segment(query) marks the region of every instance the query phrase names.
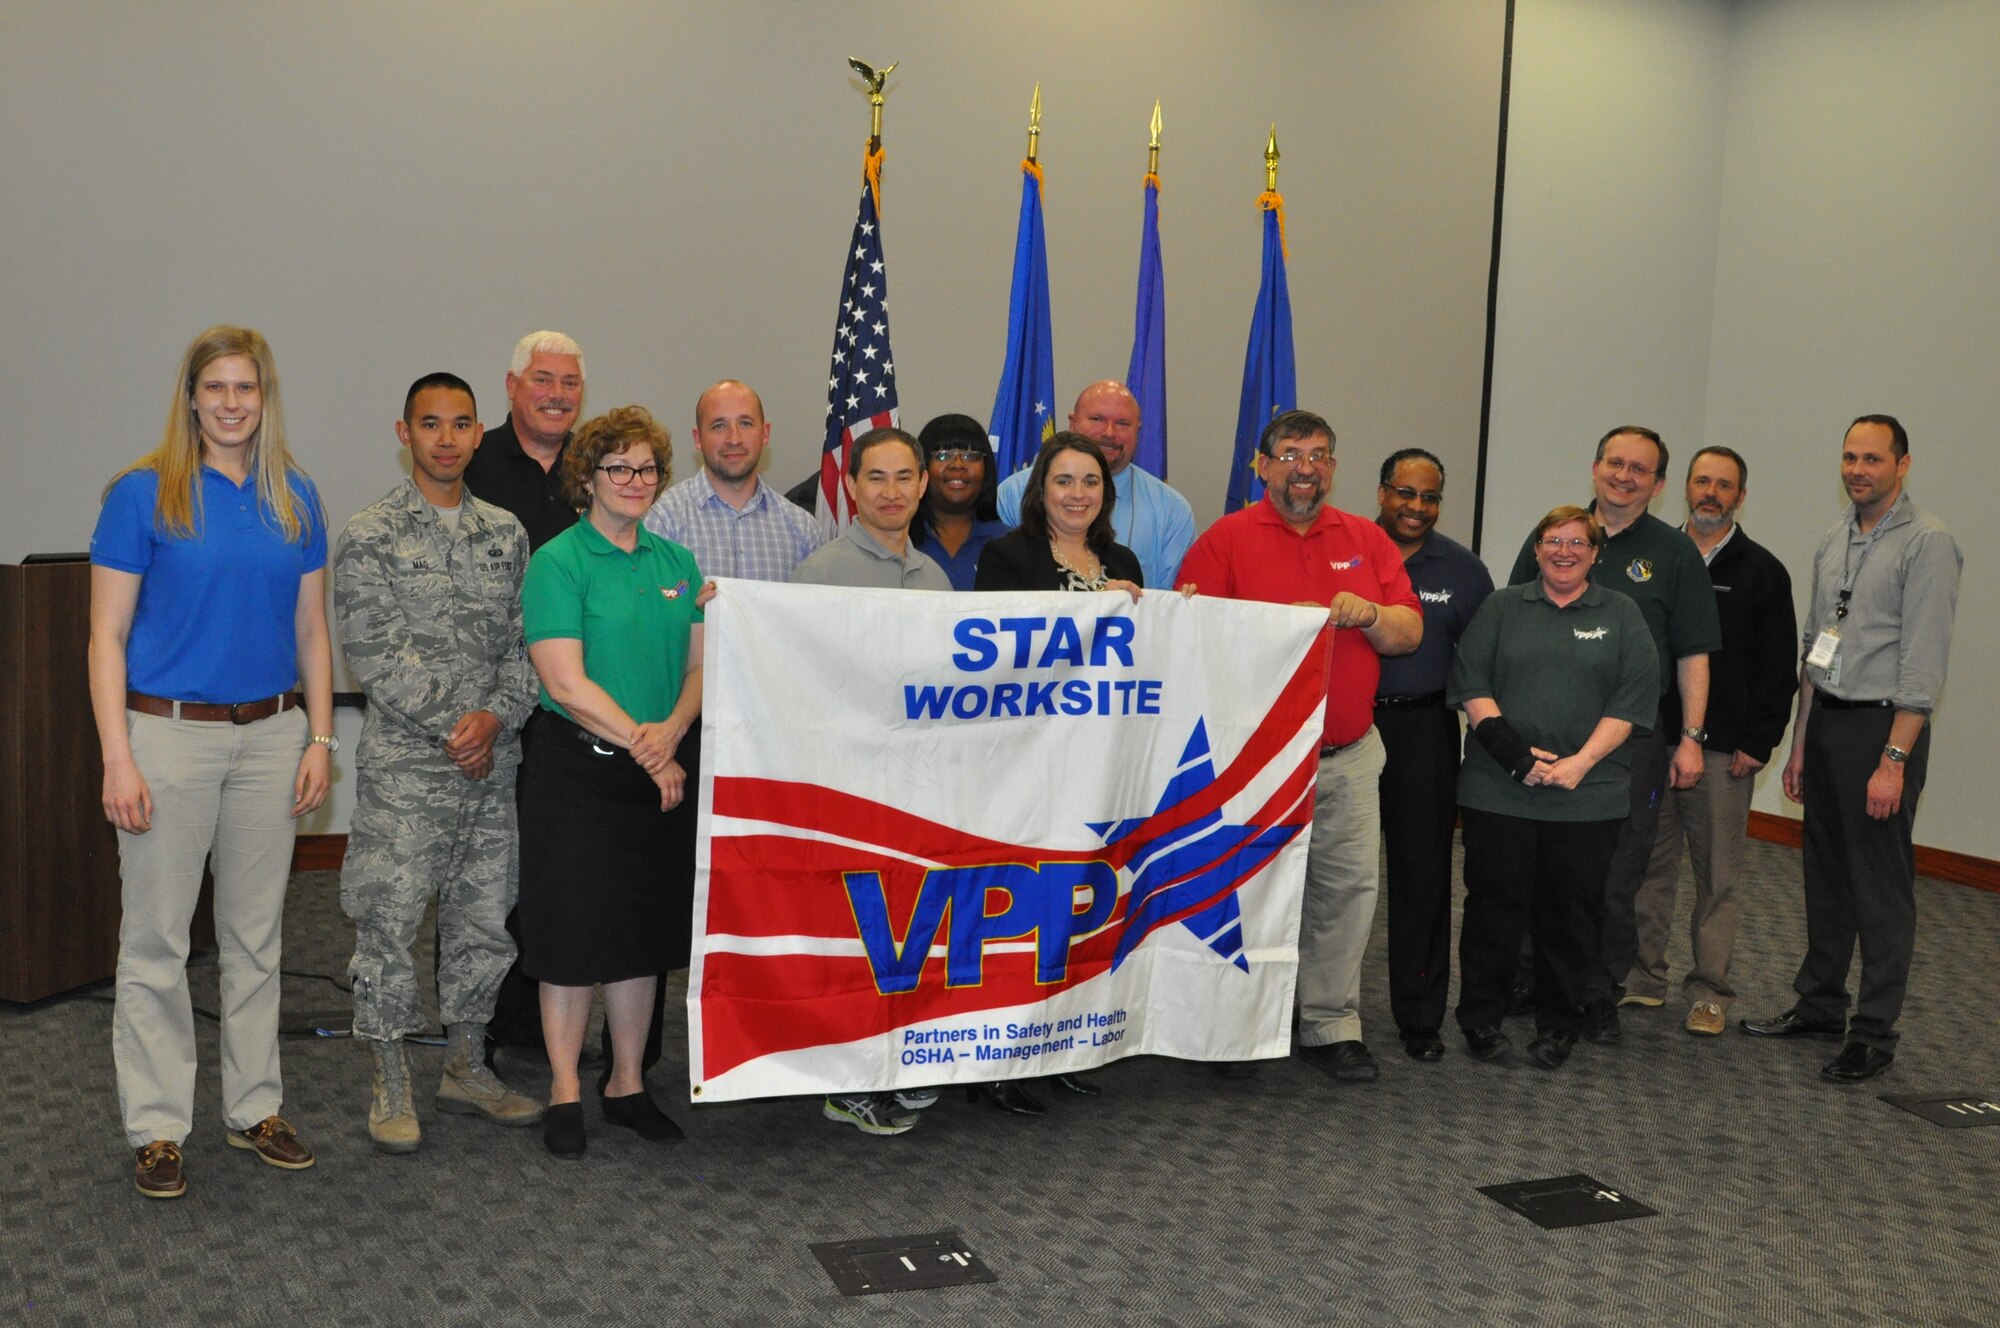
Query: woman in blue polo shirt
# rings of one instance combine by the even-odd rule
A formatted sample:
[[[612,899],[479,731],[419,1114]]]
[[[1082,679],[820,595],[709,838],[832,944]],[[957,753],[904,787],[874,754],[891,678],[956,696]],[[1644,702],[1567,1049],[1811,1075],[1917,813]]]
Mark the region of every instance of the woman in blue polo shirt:
[[[695,603],[701,577],[690,551],[645,529],[641,521],[671,477],[668,434],[643,407],[626,406],[581,425],[563,457],[565,488],[585,516],[534,553],[521,592],[525,637],[542,689],[522,768],[519,916],[522,972],[538,981],[543,1028],[552,1076],[543,1142],[557,1157],[576,1158],[586,1150],[577,1063],[597,984],[603,988],[613,1065],[599,1088],[604,1119],[659,1143],[679,1139],[682,1131],[650,1100],[643,1082],[642,1056],[660,974],[688,964],[691,925],[693,789],[675,755],[701,704],[702,613]]]
[[[198,335],[182,358],[161,443],[110,483],[93,537],[88,675],[104,766],[103,807],[118,831],[123,899],[112,1040],[121,1110],[141,1194],[164,1200],[186,1192],[181,1148],[191,1129],[196,1047],[185,968],[204,859],[212,863],[220,973],[222,1092],[227,1142],[285,1170],[312,1166],[313,1156],[283,1117],[278,1041],[281,923],[297,818],[321,806],[328,789],[333,748],[330,645],[324,605],[325,519],[315,488],[287,453],[276,369],[267,340],[253,329],[219,326]]]

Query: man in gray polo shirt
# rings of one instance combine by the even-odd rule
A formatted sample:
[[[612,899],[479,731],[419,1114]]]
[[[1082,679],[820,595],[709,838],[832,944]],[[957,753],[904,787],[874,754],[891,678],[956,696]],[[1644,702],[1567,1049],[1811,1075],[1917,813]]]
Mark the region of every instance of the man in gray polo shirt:
[[[1913,822],[1926,775],[1932,712],[1945,677],[1963,555],[1948,530],[1903,491],[1910,460],[1906,431],[1892,415],[1862,415],[1844,437],[1840,477],[1853,504],[1817,549],[1803,636],[1805,655],[1791,749],[1782,775],[1786,796],[1804,805],[1803,856],[1808,950],[1794,984],[1799,1000],[1775,1019],[1741,1022],[1745,1033],[1767,1037],[1822,1035],[1846,1038],[1842,1052],[1821,1071],[1833,1083],[1866,1082],[1890,1066],[1899,1035],[1893,1030],[1905,996],[1914,943]],[[1847,977],[1858,937],[1863,967],[1855,1009],[1849,1018]]]
[[[910,541],[909,531],[928,483],[922,449],[912,436],[896,427],[871,430],[853,443],[844,483],[854,507],[855,518],[845,531],[798,566],[791,578],[794,583],[863,588],[900,588],[949,592],[953,589],[944,570]]]

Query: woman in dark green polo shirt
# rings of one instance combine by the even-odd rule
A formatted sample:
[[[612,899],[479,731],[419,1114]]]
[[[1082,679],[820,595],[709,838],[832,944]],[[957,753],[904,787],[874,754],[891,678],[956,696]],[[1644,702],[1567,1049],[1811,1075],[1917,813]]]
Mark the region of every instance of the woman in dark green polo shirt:
[[[1628,812],[1630,762],[1621,748],[1634,726],[1653,723],[1658,704],[1658,661],[1644,617],[1630,598],[1595,587],[1588,579],[1604,537],[1600,524],[1583,508],[1564,506],[1543,517],[1532,537],[1539,577],[1491,594],[1459,640],[1447,701],[1465,710],[1470,730],[1458,783],[1467,894],[1460,939],[1461,991],[1456,1014],[1473,1056],[1488,1061],[1507,1055],[1512,1045],[1500,1026],[1524,931],[1532,930],[1537,972],[1537,1036],[1527,1051],[1534,1064],[1553,1070],[1567,1059],[1580,1028],[1584,984],[1597,966],[1603,889],[1620,823]]]
[[[687,964],[693,884],[682,855],[671,852],[679,819],[693,816],[693,792],[675,755],[701,704],[702,614],[695,602],[701,576],[689,551],[644,529],[642,519],[670,478],[669,436],[644,408],[628,405],[584,424],[564,454],[565,484],[585,517],[535,552],[522,591],[525,639],[542,688],[522,769],[520,912],[521,970],[540,983],[540,1004],[552,1079],[543,1140],[553,1154],[572,1159],[585,1151],[577,1062],[591,1009],[593,985],[603,985],[613,1064],[601,1090],[604,1119],[657,1142],[678,1139],[682,1131],[649,1099],[640,1061],[660,974]]]

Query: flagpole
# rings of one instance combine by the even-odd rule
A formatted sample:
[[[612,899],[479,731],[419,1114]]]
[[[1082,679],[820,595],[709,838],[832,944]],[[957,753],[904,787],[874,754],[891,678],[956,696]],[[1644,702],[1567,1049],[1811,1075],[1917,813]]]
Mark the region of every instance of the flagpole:
[[[1167,479],[1167,425],[1166,414],[1164,280],[1159,231],[1159,163],[1162,123],[1161,103],[1156,99],[1149,126],[1148,169],[1142,183],[1143,210],[1133,347],[1125,381],[1139,407],[1140,426],[1133,464],[1161,479]]]

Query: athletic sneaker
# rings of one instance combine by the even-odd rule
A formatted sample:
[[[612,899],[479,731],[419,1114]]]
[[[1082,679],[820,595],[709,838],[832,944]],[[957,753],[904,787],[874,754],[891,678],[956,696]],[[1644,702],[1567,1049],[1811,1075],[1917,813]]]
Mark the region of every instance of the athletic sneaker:
[[[898,1111],[891,1096],[884,1094],[864,1094],[844,1096],[827,1096],[821,1112],[826,1119],[850,1123],[865,1133],[876,1135],[895,1135],[905,1132],[914,1126],[919,1119],[915,1114]]]
[[[898,1091],[893,1095],[896,1105],[907,1110],[919,1111],[936,1104],[941,1098],[940,1090],[933,1088],[918,1088]]]

